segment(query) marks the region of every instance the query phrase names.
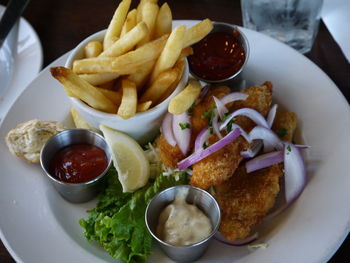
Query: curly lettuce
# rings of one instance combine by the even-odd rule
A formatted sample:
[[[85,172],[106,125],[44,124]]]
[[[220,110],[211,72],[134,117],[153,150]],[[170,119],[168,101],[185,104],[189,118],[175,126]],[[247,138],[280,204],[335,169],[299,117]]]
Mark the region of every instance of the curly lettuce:
[[[96,241],[114,258],[130,263],[134,263],[145,262],[147,258],[151,253],[152,237],[148,231],[144,221],[144,216],[147,205],[156,194],[165,189],[174,185],[187,184],[188,182],[186,173],[182,172],[177,172],[176,174],[168,176],[160,175],[153,181],[144,187],[133,193],[123,193],[121,184],[119,183],[116,170],[112,167],[106,176],[107,178],[107,185],[105,189],[102,193],[98,202],[96,208],[88,211],[89,215],[87,219],[81,219],[79,223],[83,229],[84,236],[90,241]]]

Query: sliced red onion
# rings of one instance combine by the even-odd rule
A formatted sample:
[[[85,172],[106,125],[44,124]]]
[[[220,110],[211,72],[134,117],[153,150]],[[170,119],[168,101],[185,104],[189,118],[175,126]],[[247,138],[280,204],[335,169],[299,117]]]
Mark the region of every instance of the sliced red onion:
[[[222,136],[220,132],[218,120],[219,115],[216,109],[214,112],[214,116],[212,120],[212,127],[215,133],[219,139],[222,139]]]
[[[289,203],[295,200],[301,193],[305,187],[306,183],[306,171],[303,159],[298,149],[291,143],[285,143],[284,156],[284,168],[285,174],[284,178],[285,182],[285,192],[286,202]]]
[[[174,147],[176,145],[176,141],[173,133],[172,126],[173,117],[171,113],[167,113],[164,118],[162,122],[161,129],[161,131],[165,139],[170,145]]]
[[[227,239],[219,232],[217,232],[214,236],[215,239],[220,242],[227,245],[236,246],[243,246],[248,245],[258,239],[258,233],[256,232],[253,234],[243,239],[237,239],[232,241]]]
[[[186,155],[189,149],[191,136],[191,128],[182,128],[181,125],[187,125],[187,124],[191,125],[190,118],[187,112],[188,111],[185,112],[177,115],[173,115],[172,127],[175,139],[181,151],[184,155]]]
[[[256,140],[252,142],[249,147],[246,151],[241,151],[241,153],[240,153],[243,158],[252,158],[256,156],[257,154],[261,149],[263,145],[263,144],[262,140]]]
[[[216,107],[216,109],[221,120],[225,117],[224,116],[228,111],[228,109],[226,108],[224,103],[221,103],[223,102],[216,97],[214,95],[213,97]]]
[[[241,136],[245,138],[250,144],[252,141],[250,138],[249,134],[244,131],[242,127],[234,123],[232,123],[232,130],[235,129],[240,129],[241,133]]]
[[[208,92],[210,88],[210,85],[205,85],[201,90],[201,91],[198,97],[198,101],[200,101],[205,97]]]
[[[264,152],[269,152],[275,150],[273,149],[282,150],[283,148],[283,144],[279,137],[274,133],[271,129],[264,127],[258,125],[251,130],[249,134],[251,140],[260,139],[264,140],[263,141],[264,147]]]
[[[284,156],[283,151],[274,151],[276,152],[271,152],[257,156],[257,157],[246,162],[245,164],[247,172],[248,173],[264,168],[265,168],[278,163],[283,162],[284,158]]]
[[[206,148],[202,150],[196,151],[191,155],[184,159],[178,163],[178,167],[181,171],[185,169],[197,162],[201,160],[220,149],[227,145],[238,137],[241,133],[240,129],[234,129],[234,130],[230,132],[224,137],[220,140]]]
[[[208,139],[211,135],[210,133],[210,129],[208,128],[204,128],[197,136],[195,142],[195,151],[199,151],[199,150],[203,149],[204,142],[205,143],[206,143]]]
[[[257,111],[253,109],[249,108],[241,108],[230,114],[225,121],[220,127],[220,131],[221,130],[235,117],[241,115],[245,116],[249,118],[253,121],[258,125],[268,128],[269,128],[269,126],[264,117]]]
[[[229,94],[224,96],[224,97],[220,99],[223,104],[226,105],[228,103],[239,100],[245,100],[247,99],[249,95],[245,93],[239,92],[233,92]]]
[[[267,116],[267,122],[270,128],[271,128],[275,119],[276,114],[278,105],[276,104],[274,104],[271,108]]]

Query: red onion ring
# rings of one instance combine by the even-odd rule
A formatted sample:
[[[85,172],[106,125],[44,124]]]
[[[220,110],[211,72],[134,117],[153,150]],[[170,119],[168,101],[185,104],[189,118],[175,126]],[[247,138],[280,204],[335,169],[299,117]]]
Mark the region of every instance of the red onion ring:
[[[253,109],[249,108],[241,108],[230,114],[225,121],[220,127],[220,131],[221,130],[235,117],[241,115],[245,116],[249,118],[253,121],[258,125],[268,128],[269,128],[269,126],[267,122],[263,116],[257,111]]]
[[[211,136],[209,128],[204,128],[197,136],[195,142],[195,151],[198,151],[203,149],[204,142],[205,144],[210,136]]]
[[[249,134],[250,139],[253,140],[257,139],[261,139],[263,140],[264,148],[264,152],[269,152],[275,150],[273,149],[282,150],[283,146],[282,142],[276,134],[269,128],[263,127],[258,125],[251,130]]]
[[[274,151],[276,152],[271,152],[260,155],[255,158],[250,160],[245,163],[245,166],[248,174],[249,173],[270,166],[284,161],[284,156],[283,151]]]
[[[220,149],[228,144],[237,138],[241,133],[242,132],[238,129],[234,129],[234,130],[230,132],[224,137],[220,140],[206,148],[202,150],[196,151],[192,154],[178,163],[178,167],[181,171],[187,168],[193,164],[201,160]]]
[[[187,112],[188,111],[185,112],[177,115],[173,115],[172,127],[175,139],[181,151],[184,155],[186,155],[189,149],[191,136],[191,128],[187,128],[183,129],[181,128],[180,124],[187,124],[187,123],[191,125],[190,118]]]
[[[276,114],[278,106],[277,104],[274,104],[271,108],[268,114],[266,119],[269,126],[271,128],[275,119]]]
[[[298,148],[291,143],[286,142],[284,152],[284,168],[285,174],[284,178],[285,182],[285,191],[286,203],[290,203],[297,199],[302,192],[305,187],[306,183],[306,171],[304,161],[302,157]]]
[[[172,126],[173,117],[172,114],[168,113],[167,112],[162,122],[161,129],[161,131],[165,139],[170,145],[174,147],[176,145],[176,141],[173,133]]]
[[[226,108],[224,103],[221,103],[223,102],[216,97],[214,95],[213,97],[216,107],[217,112],[220,117],[221,121],[224,117],[224,116],[228,111],[228,109]]]
[[[228,103],[239,100],[245,100],[247,99],[249,95],[245,93],[239,92],[232,92],[232,93],[225,95],[222,99],[221,97],[221,101],[225,106]]]

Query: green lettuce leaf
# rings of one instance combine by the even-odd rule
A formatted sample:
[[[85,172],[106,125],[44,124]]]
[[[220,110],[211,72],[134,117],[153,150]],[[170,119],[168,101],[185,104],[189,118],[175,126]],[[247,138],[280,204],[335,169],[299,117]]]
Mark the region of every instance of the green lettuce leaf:
[[[144,216],[147,205],[156,194],[165,189],[175,185],[188,184],[187,173],[179,172],[171,176],[165,176],[161,175],[144,187],[133,193],[123,193],[121,184],[119,182],[116,170],[112,167],[106,176],[107,178],[106,187],[101,195],[96,208],[88,211],[89,215],[88,219],[81,219],[79,222],[83,230],[85,237],[90,241],[96,241],[114,258],[127,262],[133,263],[146,262],[147,256],[151,254],[152,241],[152,237],[148,231],[144,221]]]

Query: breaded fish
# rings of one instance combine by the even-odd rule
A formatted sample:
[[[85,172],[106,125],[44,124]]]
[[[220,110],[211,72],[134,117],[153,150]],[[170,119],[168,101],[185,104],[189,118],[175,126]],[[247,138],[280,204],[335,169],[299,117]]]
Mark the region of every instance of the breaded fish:
[[[221,224],[219,231],[228,239],[233,240],[237,238],[244,238],[251,234],[252,228],[260,223],[262,219],[274,205],[277,196],[280,190],[280,183],[283,176],[283,163],[281,163],[247,174],[244,164],[241,164],[232,177],[214,188],[216,192],[215,197],[219,204],[222,214]],[[282,140],[291,141],[297,125],[297,117],[295,113],[291,112],[277,112],[273,127],[274,131],[276,132],[282,128],[284,133],[279,136]]]
[[[220,184],[232,176],[242,159],[240,152],[246,149],[250,145],[241,137],[240,137],[221,149],[193,165],[193,174],[191,178],[190,184],[201,188],[206,189],[212,186]],[[254,86],[243,91],[250,96],[244,101],[238,101],[234,102],[232,107],[236,110],[240,108],[247,107],[253,108],[265,116],[270,108],[272,100],[272,87],[271,83],[266,83],[261,86]],[[243,116],[238,116],[235,121],[239,125],[248,132],[255,126],[254,122]],[[196,124],[198,117],[196,119],[192,118],[192,125],[198,127],[203,125]],[[210,106],[206,105],[206,108],[211,108]]]
[[[164,165],[168,167],[173,169],[177,168],[177,163],[183,159],[185,158],[185,157],[178,146],[179,145],[174,146],[170,145],[165,139],[163,135],[161,134],[158,138],[156,143],[159,150],[160,157]]]
[[[247,174],[246,170],[244,165],[240,165],[235,174],[222,184],[215,187],[216,192],[215,197],[221,209],[221,224],[219,230],[227,239],[232,240],[239,238],[244,238],[249,235],[253,227],[259,224],[263,218],[274,205],[277,196],[280,190],[280,186],[279,182],[283,174],[281,167],[279,165],[275,165]]]
[[[276,132],[279,137],[284,141],[288,141],[291,142],[297,125],[297,117],[295,113],[293,112],[285,112],[277,111],[274,123],[273,122],[272,130]]]

